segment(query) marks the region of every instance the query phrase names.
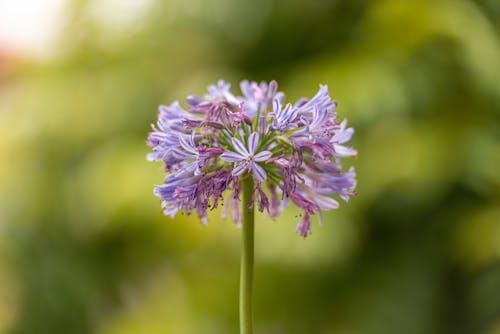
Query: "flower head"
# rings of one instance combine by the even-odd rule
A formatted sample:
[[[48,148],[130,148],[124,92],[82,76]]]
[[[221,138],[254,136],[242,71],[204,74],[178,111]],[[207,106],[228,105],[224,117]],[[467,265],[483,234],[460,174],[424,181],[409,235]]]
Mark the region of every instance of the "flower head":
[[[147,159],[164,162],[166,173],[164,184],[155,187],[154,194],[161,199],[164,213],[173,217],[179,210],[189,214],[195,210],[203,223],[207,223],[207,210],[217,208],[225,193],[230,193],[226,200],[233,209],[233,218],[237,224],[240,220],[240,201],[239,196],[241,179],[251,177],[255,186],[251,204],[261,211],[266,210],[273,219],[289,204],[293,203],[303,211],[303,216],[295,231],[304,238],[311,233],[311,216],[317,214],[321,221],[321,211],[336,209],[339,205],[334,195],[347,202],[353,194],[356,184],[354,167],[350,167],[346,173],[342,171],[341,158],[358,154],[355,150],[345,145],[352,137],[354,130],[347,127],[347,121],[339,122],[335,110],[338,104],[330,98],[327,85],[321,85],[317,94],[311,99],[302,98],[294,104],[286,103],[284,94],[277,91],[277,84],[274,80],[268,84],[244,81],[240,85],[242,96],[233,94],[228,83],[221,80],[215,85],[211,85],[204,97],[191,96],[187,98],[188,110],[183,109],[178,102],[160,107],[158,121],[149,135],[147,143],[152,149]]]

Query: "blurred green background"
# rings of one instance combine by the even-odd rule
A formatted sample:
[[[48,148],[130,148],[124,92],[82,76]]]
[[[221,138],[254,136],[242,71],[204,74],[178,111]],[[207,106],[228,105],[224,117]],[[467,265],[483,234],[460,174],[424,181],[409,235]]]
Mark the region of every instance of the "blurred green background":
[[[128,333],[219,334],[238,332],[239,230],[229,221],[221,221],[216,211],[207,227],[202,227],[196,217],[179,216],[173,220],[162,215],[159,201],[152,193],[152,186],[163,181],[162,164],[147,162],[145,138],[157,115],[157,106],[204,93],[207,85],[222,78],[236,85],[241,80],[277,80],[290,101],[316,93],[319,83],[328,84],[333,98],[340,102],[338,111],[356,130],[353,143],[360,155],[344,162],[346,167],[353,164],[358,172],[358,196],[327,215],[323,226],[313,225],[313,234],[305,241],[295,234],[296,212],[293,208],[274,223],[261,216],[257,224],[256,259],[256,333],[385,334],[500,334],[500,3],[495,0],[382,0],[378,1],[218,0],[79,0],[62,2],[62,10],[49,22],[59,22],[57,41],[35,52],[9,50],[0,43],[0,332],[16,334]],[[20,6],[32,6],[38,0],[22,0]],[[15,21],[23,16],[3,15]]]

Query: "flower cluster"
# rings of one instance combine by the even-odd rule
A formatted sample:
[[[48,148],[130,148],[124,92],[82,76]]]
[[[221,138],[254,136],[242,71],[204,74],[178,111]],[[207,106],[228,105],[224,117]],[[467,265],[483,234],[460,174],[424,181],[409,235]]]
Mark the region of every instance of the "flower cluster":
[[[250,206],[256,205],[259,211],[265,211],[274,219],[291,201],[303,211],[302,218],[295,231],[304,238],[311,233],[310,217],[317,213],[321,224],[321,210],[336,209],[340,205],[331,195],[337,195],[346,202],[353,195],[356,184],[353,166],[346,172],[342,172],[341,157],[356,155],[356,150],[343,145],[350,140],[354,132],[352,128],[347,128],[346,120],[339,122],[335,110],[338,104],[330,98],[327,85],[321,85],[316,95],[310,99],[301,98],[295,104],[285,103],[285,95],[277,90],[277,83],[272,80],[269,84],[244,81],[240,84],[242,96],[233,95],[229,84],[221,80],[217,85],[208,86],[208,92],[204,97],[192,96],[187,97],[187,111],[176,102],[168,106],[160,106],[158,121],[149,135],[147,143],[152,149],[147,159],[164,162],[167,175],[163,184],[155,186],[154,193],[161,199],[164,213],[172,217],[181,210],[188,214],[195,210],[203,223],[207,223],[207,210],[219,207],[227,190],[225,211],[231,206],[235,223],[240,224],[240,202],[239,195],[242,178],[253,178],[254,191]]]

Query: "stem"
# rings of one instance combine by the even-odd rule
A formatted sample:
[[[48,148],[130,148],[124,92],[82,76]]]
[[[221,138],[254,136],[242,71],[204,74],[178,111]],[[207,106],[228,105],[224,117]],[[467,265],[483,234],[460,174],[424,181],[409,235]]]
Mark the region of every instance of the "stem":
[[[253,334],[253,276],[254,254],[254,209],[248,209],[254,189],[253,179],[250,175],[242,181],[243,190],[242,211],[242,246],[241,261],[240,284],[240,334]]]

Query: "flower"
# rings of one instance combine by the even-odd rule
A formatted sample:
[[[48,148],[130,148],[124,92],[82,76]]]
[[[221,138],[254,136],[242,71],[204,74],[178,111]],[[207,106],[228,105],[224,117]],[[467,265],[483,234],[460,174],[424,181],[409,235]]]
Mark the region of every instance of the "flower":
[[[298,115],[299,109],[293,107],[290,103],[286,105],[283,110],[281,102],[279,98],[275,98],[273,102],[274,102],[273,107],[273,112],[269,114],[273,119],[270,129],[274,130],[283,131],[289,130],[298,126],[294,121]]]
[[[317,214],[322,223],[322,212],[339,208],[337,197],[347,202],[355,194],[356,176],[353,166],[343,173],[342,159],[357,154],[356,149],[346,146],[354,132],[353,128],[347,128],[347,120],[339,121],[336,111],[337,103],[331,99],[326,85],[321,85],[316,95],[310,99],[302,98],[293,104],[285,102],[285,95],[278,91],[276,81],[256,83],[244,80],[240,84],[242,96],[234,95],[229,84],[222,80],[215,85],[210,85],[204,97],[187,96],[187,111],[177,101],[168,106],[160,106],[157,124],[153,125],[147,141],[152,150],[148,155],[149,160],[162,161],[165,167],[166,176],[163,184],[155,186],[154,194],[159,197],[165,214],[174,217],[180,210],[190,215],[194,210],[203,222],[207,224],[207,211],[218,207],[225,197],[224,217],[232,209],[234,222],[240,223],[241,202],[239,196],[242,179],[252,177],[254,190],[250,206],[266,212],[275,219],[289,203],[293,203],[304,212],[295,232],[304,238],[311,234],[311,217]]]
[[[236,163],[232,172],[233,176],[238,176],[242,174],[247,170],[254,173],[254,177],[259,181],[262,182],[266,180],[266,173],[263,168],[256,163],[268,160],[273,154],[269,151],[262,151],[256,154],[256,150],[259,142],[259,135],[254,131],[248,138],[248,151],[241,141],[236,138],[231,139],[233,147],[237,152],[227,151],[221,154],[220,158],[224,161]]]

